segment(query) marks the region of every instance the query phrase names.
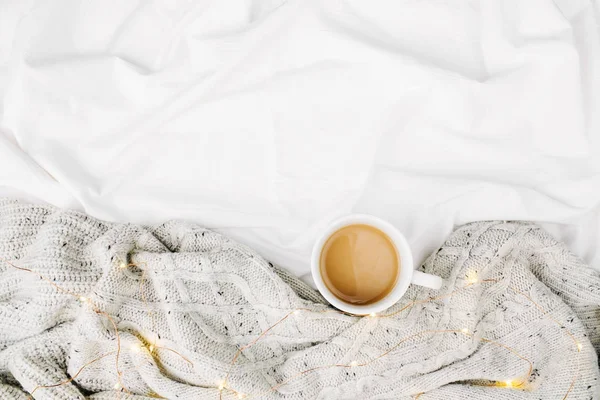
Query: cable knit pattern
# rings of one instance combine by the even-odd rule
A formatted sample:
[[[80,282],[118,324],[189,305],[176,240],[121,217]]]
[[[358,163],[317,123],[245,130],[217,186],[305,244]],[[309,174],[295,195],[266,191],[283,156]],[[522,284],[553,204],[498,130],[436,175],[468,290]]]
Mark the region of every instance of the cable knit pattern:
[[[117,322],[122,345],[120,360],[124,386],[133,394],[118,393],[114,353],[84,369],[71,384],[35,390],[36,399],[136,399],[153,398],[184,399],[219,399],[218,384],[226,375],[236,351],[257,338],[259,334],[295,308],[307,309],[288,318],[252,347],[245,349],[227,383],[241,393],[258,394],[308,369],[326,365],[368,361],[393,348],[388,355],[366,366],[349,368],[332,367],[305,374],[261,397],[277,399],[412,399],[422,393],[418,399],[562,399],[567,392],[570,399],[592,399],[597,397],[599,373],[596,352],[600,342],[600,276],[539,227],[521,222],[480,222],[458,228],[438,251],[431,255],[421,270],[442,276],[446,281],[439,293],[413,285],[391,313],[413,301],[452,292],[466,285],[469,274],[497,281],[472,285],[445,299],[417,305],[390,318],[353,317],[331,310],[313,290],[247,248],[219,234],[189,223],[169,222],[154,228],[103,222],[80,213],[4,200],[0,201],[0,258],[36,271],[70,291],[82,293]],[[116,334],[106,317],[31,273],[18,270],[0,262],[0,399],[26,399],[37,385],[50,385],[72,377],[88,361],[116,350]],[[501,342],[533,362],[533,373],[524,390],[486,386],[485,382],[518,379],[527,374],[528,363],[503,347],[479,340],[483,338]],[[154,354],[129,351],[130,345],[151,343],[155,340],[192,360],[192,366],[173,352],[158,347]],[[450,333],[418,333],[468,328],[473,336]],[[125,260],[136,265],[122,270],[118,263]],[[235,398],[224,390],[223,399]],[[538,303],[542,309],[533,305],[524,295]]]

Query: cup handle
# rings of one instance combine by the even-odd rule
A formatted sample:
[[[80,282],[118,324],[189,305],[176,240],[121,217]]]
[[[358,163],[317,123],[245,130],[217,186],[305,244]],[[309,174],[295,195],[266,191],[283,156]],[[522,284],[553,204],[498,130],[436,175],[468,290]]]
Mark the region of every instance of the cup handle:
[[[421,272],[422,271],[415,270],[413,273],[411,282],[414,284],[436,290],[440,289],[443,283],[442,277]]]

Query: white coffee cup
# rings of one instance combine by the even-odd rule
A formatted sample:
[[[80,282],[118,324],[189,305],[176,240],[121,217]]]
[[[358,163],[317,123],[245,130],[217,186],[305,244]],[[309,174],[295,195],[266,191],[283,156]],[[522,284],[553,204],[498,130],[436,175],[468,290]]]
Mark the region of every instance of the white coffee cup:
[[[318,289],[328,302],[338,309],[351,314],[366,315],[383,311],[387,309],[400,300],[407,290],[411,283],[433,289],[439,289],[443,282],[441,277],[414,270],[412,253],[405,238],[398,229],[388,222],[374,216],[363,214],[352,214],[333,221],[321,234],[313,247],[311,261],[311,270],[313,279]],[[372,226],[384,232],[392,241],[395,246],[400,264],[400,270],[394,287],[389,294],[377,302],[365,305],[358,305],[345,302],[334,295],[325,284],[321,272],[320,260],[323,247],[332,234],[344,227],[357,224],[363,224]]]

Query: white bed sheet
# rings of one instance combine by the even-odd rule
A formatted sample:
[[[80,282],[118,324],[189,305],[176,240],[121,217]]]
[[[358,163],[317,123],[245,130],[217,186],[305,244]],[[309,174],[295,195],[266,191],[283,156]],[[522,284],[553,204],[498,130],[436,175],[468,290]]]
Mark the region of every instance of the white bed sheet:
[[[172,218],[188,219],[230,234],[308,281],[310,247],[318,231],[334,217],[351,212],[371,213],[390,220],[406,234],[419,263],[459,224],[486,219],[523,219],[541,222],[596,268],[600,269],[600,15],[598,3],[587,0],[523,0],[450,2],[439,0],[296,0],[133,1],[117,0],[4,1],[0,2],[0,187],[3,194],[81,209],[98,218],[154,224]]]

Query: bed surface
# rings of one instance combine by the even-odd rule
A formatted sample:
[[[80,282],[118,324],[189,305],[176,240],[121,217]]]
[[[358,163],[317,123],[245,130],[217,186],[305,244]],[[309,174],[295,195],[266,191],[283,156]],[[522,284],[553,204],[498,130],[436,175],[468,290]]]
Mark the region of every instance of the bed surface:
[[[419,263],[442,242],[455,226],[476,220],[511,219],[539,221],[596,269],[600,267],[600,5],[597,1],[549,0],[491,2],[401,1],[210,1],[86,2],[8,1],[0,7],[0,194],[80,209],[98,218],[150,224],[174,218],[190,220],[233,236],[299,276],[309,280],[309,253],[317,233],[331,219],[350,212],[370,213],[388,219],[405,233]]]

